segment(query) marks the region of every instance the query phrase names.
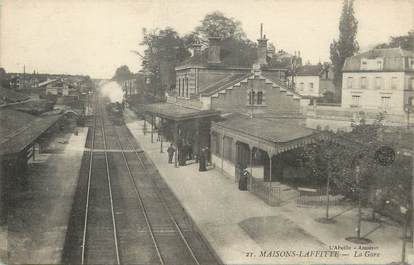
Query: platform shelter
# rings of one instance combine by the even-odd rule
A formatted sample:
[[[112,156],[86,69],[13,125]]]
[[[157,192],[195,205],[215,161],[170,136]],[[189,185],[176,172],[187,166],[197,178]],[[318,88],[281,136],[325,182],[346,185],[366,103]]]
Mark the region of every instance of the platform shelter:
[[[19,182],[25,179],[24,173],[27,168],[27,161],[31,158],[35,159],[36,148],[40,152],[42,144],[41,137],[51,131],[55,127],[59,127],[59,122],[63,115],[52,115],[36,116],[19,111],[4,108],[0,110],[0,199],[0,223],[6,221],[6,210],[8,189],[12,183]]]
[[[213,123],[211,129],[211,138],[212,160],[216,167],[233,178],[238,182],[241,170],[246,170],[250,173],[252,181],[257,181],[257,183],[265,183],[278,182],[282,181],[284,168],[282,156],[286,153],[293,150],[301,148],[318,140],[326,137],[326,135],[312,129],[307,128],[300,124],[300,120],[289,118],[260,118],[238,113],[234,113],[227,117],[225,121]]]
[[[144,131],[147,126],[151,136],[152,142],[155,141],[154,133],[156,132],[160,136],[156,138],[160,141],[160,149],[163,153],[163,140],[164,138],[175,145],[177,152],[174,161],[175,166],[178,166],[178,158],[182,150],[181,146],[185,143],[190,144],[196,157],[202,147],[209,147],[210,139],[210,127],[212,121],[218,121],[220,118],[220,112],[213,110],[202,110],[198,109],[171,103],[157,103],[155,104],[150,104],[145,106],[145,118]]]

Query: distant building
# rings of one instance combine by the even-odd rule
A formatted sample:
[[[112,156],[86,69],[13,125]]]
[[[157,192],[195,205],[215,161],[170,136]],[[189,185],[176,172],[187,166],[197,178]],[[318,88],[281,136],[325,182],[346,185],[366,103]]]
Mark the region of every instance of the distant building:
[[[310,97],[322,97],[322,92],[320,89],[320,76],[322,75],[323,67],[321,63],[316,65],[305,65],[297,68],[296,73],[294,78],[295,86],[295,91],[303,96]]]
[[[384,123],[391,126],[406,126],[407,122],[413,123],[413,118],[409,119],[408,114],[404,111],[404,107],[414,95],[414,53],[400,48],[388,48],[384,49],[375,49],[350,57],[346,59],[343,68],[342,93],[342,103],[335,106],[331,105],[319,105],[308,108],[307,119],[307,126],[314,128],[318,127],[328,129],[349,129],[351,124],[363,121],[369,123],[377,119],[379,114],[384,115]]]
[[[404,114],[404,106],[410,97],[414,96],[414,53],[410,51],[406,51],[399,48],[388,48],[386,49],[376,49],[356,55],[346,59],[343,69],[342,102],[342,107],[351,107],[369,110],[383,111],[394,114]]]
[[[322,97],[328,92],[335,93],[335,90],[333,82],[333,73],[332,68],[328,63],[322,64],[320,63],[316,65],[311,65],[309,64],[297,67],[293,78],[294,82],[294,91],[303,96],[308,97],[312,97],[317,98]]]
[[[42,82],[42,86],[45,86],[46,90],[45,91],[46,95],[47,95],[68,96],[70,92],[70,84],[67,82],[62,80],[54,79],[55,80],[50,80],[43,83]]]
[[[125,97],[126,97],[139,94],[144,91],[145,84],[145,78],[144,74],[138,73],[137,74],[133,74],[128,78],[125,80],[121,81],[121,86],[124,92]]]

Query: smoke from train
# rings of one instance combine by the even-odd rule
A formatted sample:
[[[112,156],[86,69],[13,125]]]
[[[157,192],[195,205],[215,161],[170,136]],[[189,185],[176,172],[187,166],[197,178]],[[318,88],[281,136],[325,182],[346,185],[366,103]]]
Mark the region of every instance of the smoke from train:
[[[101,91],[104,96],[108,97],[111,103],[120,102],[122,102],[123,98],[123,92],[121,87],[118,83],[114,81],[111,81],[103,85]]]

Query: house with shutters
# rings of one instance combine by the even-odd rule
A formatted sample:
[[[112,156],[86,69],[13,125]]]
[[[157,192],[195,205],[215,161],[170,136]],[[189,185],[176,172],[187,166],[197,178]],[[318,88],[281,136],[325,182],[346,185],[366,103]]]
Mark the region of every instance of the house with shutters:
[[[341,104],[336,106],[318,105],[308,109],[306,125],[312,128],[317,128],[349,130],[352,124],[357,124],[362,121],[370,123],[376,120],[379,114],[383,115],[385,124],[391,126],[407,126],[407,123],[414,123],[411,115],[405,111],[405,107],[411,100],[414,96],[414,52],[401,49],[402,48],[386,48],[382,49],[374,49],[353,56],[346,59],[342,71],[342,75]]]
[[[347,58],[344,64],[343,71],[342,102],[342,107],[352,107],[361,109],[383,111],[391,114],[404,115],[404,106],[413,95],[414,83],[414,52],[404,50],[400,48],[388,48],[384,49],[375,49]]]

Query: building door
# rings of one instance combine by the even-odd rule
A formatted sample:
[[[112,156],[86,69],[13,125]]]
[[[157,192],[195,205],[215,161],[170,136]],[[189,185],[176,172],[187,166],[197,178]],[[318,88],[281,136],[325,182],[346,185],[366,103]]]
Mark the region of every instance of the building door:
[[[250,162],[250,152],[249,148],[247,144],[241,142],[237,142],[236,145],[236,164],[240,165],[240,168],[243,169],[247,168],[249,166]]]

